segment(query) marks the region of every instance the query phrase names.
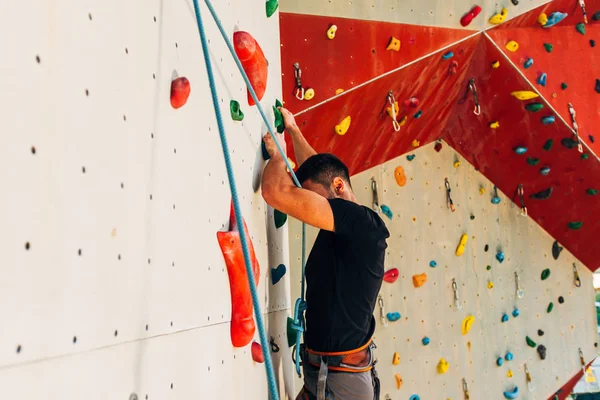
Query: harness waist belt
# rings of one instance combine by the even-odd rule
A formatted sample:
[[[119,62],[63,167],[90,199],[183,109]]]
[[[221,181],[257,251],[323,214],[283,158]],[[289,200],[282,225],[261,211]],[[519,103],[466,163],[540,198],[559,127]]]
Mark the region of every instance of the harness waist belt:
[[[320,368],[323,362],[326,364],[328,369],[333,371],[350,372],[365,372],[373,369],[373,349],[376,347],[371,338],[366,344],[357,349],[345,352],[319,352],[306,348],[303,350],[303,361]]]

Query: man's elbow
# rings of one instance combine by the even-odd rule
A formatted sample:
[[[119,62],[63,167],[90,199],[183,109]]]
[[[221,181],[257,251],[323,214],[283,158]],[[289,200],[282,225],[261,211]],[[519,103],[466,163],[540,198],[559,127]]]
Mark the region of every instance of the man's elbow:
[[[265,201],[268,205],[273,206],[275,190],[276,190],[272,184],[266,184],[265,186],[264,182],[261,189],[262,196]]]

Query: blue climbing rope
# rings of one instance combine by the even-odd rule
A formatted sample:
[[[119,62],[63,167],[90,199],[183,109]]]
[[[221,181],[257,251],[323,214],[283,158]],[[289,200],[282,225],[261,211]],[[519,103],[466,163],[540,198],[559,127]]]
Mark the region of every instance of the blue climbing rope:
[[[236,220],[242,221],[242,216],[229,151],[217,95],[203,22],[201,16],[198,0],[193,0],[197,23],[199,31],[211,92],[214,110],[217,121],[228,178]],[[247,275],[252,297],[254,312],[258,328],[265,363],[265,367],[268,379],[269,392],[271,400],[279,400],[273,367],[259,302],[245,230],[241,228],[240,236]],[[301,186],[277,138],[274,133],[275,131],[264,113],[257,96],[225,31],[210,1],[204,0],[241,74],[265,124],[285,162],[295,184],[299,187]],[[301,377],[299,352],[301,335],[304,330],[304,312],[306,308],[306,303],[304,297],[305,275],[305,226],[303,222],[302,227],[302,279],[301,298],[297,299],[294,311],[294,322],[291,327],[296,331],[296,371]]]

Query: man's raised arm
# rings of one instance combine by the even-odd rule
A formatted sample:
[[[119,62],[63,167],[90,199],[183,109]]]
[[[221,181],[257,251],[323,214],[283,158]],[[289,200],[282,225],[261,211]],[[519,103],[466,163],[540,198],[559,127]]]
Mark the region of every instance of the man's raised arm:
[[[291,136],[295,155],[298,167],[304,163],[304,161],[316,153],[315,151],[306,140],[296,123],[295,119],[292,113],[281,106],[279,109],[281,111],[286,129],[289,135]]]

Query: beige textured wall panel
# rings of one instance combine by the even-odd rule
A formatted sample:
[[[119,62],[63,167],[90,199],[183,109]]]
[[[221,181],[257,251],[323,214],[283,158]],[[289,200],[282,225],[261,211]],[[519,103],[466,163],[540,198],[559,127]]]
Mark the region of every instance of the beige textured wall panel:
[[[398,268],[401,274],[395,284],[383,283],[381,292],[386,312],[400,312],[403,318],[384,327],[381,323],[379,307],[374,311],[378,324],[375,337],[379,362],[377,367],[382,383],[383,397],[386,393],[393,399],[406,399],[416,393],[422,398],[463,398],[462,379],[466,377],[472,398],[502,398],[502,392],[518,385],[521,399],[546,399],[581,368],[577,348],[582,347],[586,362],[596,356],[597,330],[591,272],[564,250],[557,261],[552,258],[551,249],[553,239],[530,219],[519,215],[520,209],[501,193],[499,206],[490,203],[494,186],[446,144],[440,153],[435,152],[432,144],[413,152],[417,156],[411,163],[404,155],[353,177],[353,186],[360,203],[370,206],[372,201],[370,179],[374,176],[378,183],[380,204],[389,206],[393,212],[392,220],[381,214],[390,231],[385,269]],[[298,295],[299,223],[290,227],[293,298]],[[535,350],[526,345],[526,335],[547,348],[548,357],[542,361]],[[393,176],[396,166],[404,166],[408,181],[405,187],[399,187]],[[456,213],[446,207],[445,177],[450,181]],[[470,235],[465,253],[459,257],[454,254],[462,233]],[[475,316],[474,326],[466,336],[461,335],[462,320],[469,315]],[[436,371],[436,365],[442,356],[450,363],[450,370],[441,376]],[[514,271],[519,273],[525,296],[519,300],[516,296]],[[528,394],[524,371],[525,362],[533,378],[535,391]],[[427,281],[420,289],[413,286],[412,275],[427,273]],[[573,285],[572,263],[577,264],[582,283],[580,289]],[[496,366],[496,358],[505,356],[509,350],[515,358],[501,367]],[[462,309],[458,310],[454,305],[453,278],[457,283]],[[394,376],[400,372],[404,386],[397,391]],[[495,258],[497,250],[502,250],[507,257],[501,265]],[[392,360],[394,351],[400,353],[401,363],[393,367]],[[552,273],[547,280],[541,281],[541,272],[548,267]],[[314,241],[315,229],[309,229],[309,246]],[[546,309],[551,300],[555,309],[548,315]],[[432,342],[426,347],[421,341],[426,335]],[[515,319],[511,314],[516,306],[521,314]],[[509,322],[501,323],[503,313],[509,314]],[[526,199],[526,204],[533,209],[535,202]],[[454,169],[453,163],[461,160],[461,167]],[[564,296],[565,304],[559,304],[558,296]],[[509,369],[514,373],[512,378],[506,377]],[[539,328],[545,333],[541,338],[537,333]],[[438,267],[428,266],[433,259]],[[487,191],[480,196],[480,186]],[[490,290],[487,282],[494,282]]]

